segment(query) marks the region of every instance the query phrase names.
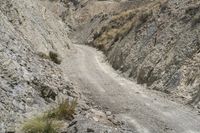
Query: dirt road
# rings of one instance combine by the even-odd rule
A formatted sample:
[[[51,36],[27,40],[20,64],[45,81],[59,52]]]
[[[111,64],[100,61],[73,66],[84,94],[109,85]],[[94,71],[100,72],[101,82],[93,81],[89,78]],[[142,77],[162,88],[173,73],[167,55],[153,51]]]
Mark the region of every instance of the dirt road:
[[[90,47],[81,45],[76,45],[76,49],[72,55],[65,59],[62,66],[64,71],[66,75],[81,88],[82,93],[92,100],[97,104],[104,108],[109,110],[117,116],[126,121],[139,133],[200,133],[200,116],[194,111],[190,108],[180,104],[173,102],[155,94],[154,92],[148,91],[143,87],[118,75],[105,61],[102,53]]]

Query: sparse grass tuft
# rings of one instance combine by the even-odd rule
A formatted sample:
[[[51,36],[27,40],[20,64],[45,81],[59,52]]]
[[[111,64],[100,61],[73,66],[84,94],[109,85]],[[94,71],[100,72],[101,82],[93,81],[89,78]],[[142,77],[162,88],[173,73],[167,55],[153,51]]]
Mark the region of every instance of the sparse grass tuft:
[[[58,133],[58,132],[62,125],[60,122],[57,122],[53,120],[48,118],[45,116],[42,116],[38,117],[31,119],[28,121],[23,125],[23,129],[22,130],[26,133]]]
[[[58,54],[58,53],[51,51],[50,50],[49,55],[50,59],[55,63],[57,64],[61,64],[61,60]]]
[[[62,124],[61,120],[72,120],[73,118],[74,113],[75,115],[75,111],[77,104],[77,99],[70,102],[69,100],[65,100],[65,101],[60,103],[58,106],[58,107],[48,111],[41,116],[36,117],[27,121],[22,127],[22,131],[25,133],[58,133],[61,128],[62,128]]]
[[[38,52],[37,54],[40,58],[45,59],[51,60],[52,61],[57,64],[61,64],[62,61],[59,55],[58,54],[58,53],[51,51],[48,53],[50,54],[46,54],[42,52]]]
[[[77,104],[77,100],[77,99],[70,102],[68,101],[70,100],[65,100],[65,101],[60,103],[57,108],[55,108],[52,110],[48,112],[48,117],[51,118],[62,120],[62,119],[69,120],[73,119],[73,115],[74,115]]]
[[[50,57],[46,54],[42,52],[38,52],[37,54],[40,58],[45,59],[50,59]]]

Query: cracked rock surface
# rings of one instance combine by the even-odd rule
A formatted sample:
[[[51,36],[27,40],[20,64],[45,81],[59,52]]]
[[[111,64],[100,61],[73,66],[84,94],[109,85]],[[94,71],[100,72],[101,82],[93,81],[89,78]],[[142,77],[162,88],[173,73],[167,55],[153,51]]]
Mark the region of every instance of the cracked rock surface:
[[[180,0],[169,0],[160,3],[155,0],[153,5],[150,3],[144,4],[137,9],[130,8],[130,11],[113,14],[108,13],[103,15],[101,14],[95,16],[90,23],[83,28],[85,34],[78,38],[84,38],[82,41],[94,46],[104,51],[110,64],[117,70],[121,71],[126,77],[136,80],[140,84],[145,84],[148,88],[164,92],[175,98],[180,98],[178,101],[186,103],[191,101],[194,105],[198,104],[199,100],[200,66],[199,49],[200,51],[199,34],[200,29],[199,18],[200,10],[198,1]]]
[[[8,0],[1,0],[0,3],[0,113],[1,111],[0,120],[0,133],[9,132],[17,132],[22,133],[19,130],[22,123],[27,119],[37,115],[47,110],[53,106],[56,106],[59,99],[67,99],[71,100],[78,97],[78,99],[77,115],[82,112],[85,112],[92,107],[85,104],[84,100],[82,100],[79,93],[74,85],[70,81],[66,75],[64,76],[59,64],[62,63],[62,59],[73,51],[73,45],[69,39],[68,36],[70,29],[56,14],[47,8],[43,1],[35,0],[16,0],[12,1]],[[69,120],[66,124],[64,131],[68,130]],[[86,116],[85,119],[89,119]]]

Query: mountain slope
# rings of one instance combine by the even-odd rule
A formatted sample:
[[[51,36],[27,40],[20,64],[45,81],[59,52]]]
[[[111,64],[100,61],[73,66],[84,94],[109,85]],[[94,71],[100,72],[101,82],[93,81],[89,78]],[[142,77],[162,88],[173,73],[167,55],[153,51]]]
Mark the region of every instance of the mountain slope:
[[[129,10],[115,14],[108,14],[106,19],[101,15],[93,19],[93,21],[89,23],[92,27],[86,39],[88,44],[96,47],[104,51],[108,58],[108,60],[114,68],[123,72],[126,76],[137,80],[138,83],[142,84],[146,84],[148,88],[158,90],[172,94],[173,97],[185,98],[186,102],[191,101],[195,104],[199,102],[199,73],[199,52],[200,48],[199,41],[199,27],[200,29],[199,20],[199,12],[200,14],[199,2],[195,1],[183,0],[185,1],[178,0],[158,1],[156,0],[137,7],[138,8],[129,8]],[[85,29],[90,29],[87,25]]]
[[[49,105],[55,103],[56,99],[63,97],[70,98],[69,93],[73,97],[77,95],[72,92],[73,88],[70,82],[65,79],[60,69],[56,63],[48,57],[50,52],[61,56],[72,48],[71,42],[68,38],[67,27],[50,12],[48,11],[44,11],[45,7],[41,5],[40,1],[30,0],[18,0],[14,1],[6,0],[0,2],[0,60],[1,64],[0,69],[0,108],[1,112],[0,121],[0,132],[13,131],[18,127],[25,117],[47,110]]]
[[[92,107],[92,104],[78,91],[83,88],[79,88],[70,81],[68,75],[63,74],[63,68],[62,66],[68,63],[67,57],[76,51],[68,36],[68,35],[72,29],[69,24],[64,23],[60,14],[68,12],[67,4],[60,1],[22,0],[16,0],[12,1],[8,0],[0,1],[0,80],[0,109],[1,113],[0,120],[0,133],[9,132],[22,133],[21,129],[27,121],[32,123],[31,118],[35,118],[54,110],[54,108],[59,107],[60,102],[70,102],[77,98],[77,104],[75,112],[70,120],[64,120],[66,112],[64,114],[59,131],[72,133],[77,132],[81,133],[91,131],[117,132],[125,131],[127,127],[120,128],[121,124],[115,125],[112,121],[119,123],[121,122],[113,117],[108,119],[108,115],[104,111],[100,110],[98,106]],[[37,127],[38,122],[32,124]],[[64,113],[68,107],[64,109]],[[38,126],[43,126],[42,124]]]

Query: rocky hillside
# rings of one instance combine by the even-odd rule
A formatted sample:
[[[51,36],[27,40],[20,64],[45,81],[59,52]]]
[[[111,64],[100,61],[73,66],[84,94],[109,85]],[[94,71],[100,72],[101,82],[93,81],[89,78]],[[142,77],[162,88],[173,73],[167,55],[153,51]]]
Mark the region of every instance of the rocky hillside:
[[[199,38],[200,24],[200,3],[196,0],[167,0],[163,1],[159,0],[104,0],[16,0],[1,0],[0,5],[0,108],[1,113],[0,120],[0,132],[20,132],[19,130],[26,119],[39,114],[57,105],[60,99],[71,99],[78,98],[78,106],[75,118],[71,121],[67,121],[64,131],[72,133],[77,132],[83,133],[84,132],[128,132],[126,127],[119,129],[120,123],[110,112],[106,113],[100,110],[97,105],[95,110],[84,96],[77,91],[78,90],[68,78],[62,71],[62,63],[67,63],[67,58],[71,53],[76,52],[70,39],[77,43],[81,43],[96,47],[104,52],[109,62],[116,70],[120,70],[126,77],[136,80],[140,84],[144,84],[150,89],[158,90],[166,93],[173,97],[184,99],[183,101],[198,105],[200,98],[200,42]]]
[[[106,21],[110,21],[111,16],[118,14],[127,10],[128,9],[133,9],[138,7],[139,6],[144,5],[144,3],[149,3],[149,1],[147,0],[140,1],[136,0],[131,1],[127,0],[103,0],[87,0],[80,2],[72,12],[72,18],[74,19],[75,25],[73,25],[73,26],[76,31],[72,34],[73,40],[80,43],[87,42],[87,38],[88,39],[90,34],[94,34],[92,33],[95,29],[96,32],[97,28],[99,30],[102,25],[103,24],[108,22]]]
[[[19,123],[25,116],[38,111],[41,112],[46,109],[49,104],[54,102],[59,96],[69,97],[69,92],[74,97],[76,93],[72,93],[72,87],[69,81],[65,80],[59,67],[59,66],[61,59],[55,55],[63,55],[71,48],[71,44],[68,38],[67,32],[67,28],[62,22],[57,20],[58,19],[43,7],[39,1],[32,0],[17,0],[15,1],[5,0],[0,2],[0,63],[0,108],[1,112],[0,121],[0,132],[9,131],[13,131]]]
[[[104,51],[110,64],[116,69],[121,71],[126,76],[136,80],[140,84],[146,84],[148,88],[165,92],[166,93],[171,94],[171,96],[185,99],[187,103],[190,101],[196,105],[199,101],[200,67],[199,53],[200,49],[199,41],[200,21],[200,4],[198,1],[184,0],[170,0],[162,1],[156,0],[146,3],[140,4],[135,8],[130,7],[128,10],[113,14],[109,13],[102,15],[101,14],[94,16],[84,30],[85,34],[81,41],[88,44],[96,47]]]
[[[0,119],[0,132],[3,133],[5,132],[20,133],[23,125],[28,120],[35,117],[39,117],[42,113],[57,107],[60,101],[67,99],[71,101],[78,98],[78,104],[74,118],[71,125],[69,120],[65,121],[62,130],[69,133],[77,132],[98,131],[107,131],[120,132],[109,119],[108,121],[107,115],[103,112],[93,108],[89,105],[86,104],[86,98],[78,92],[78,90],[70,81],[66,75],[63,75],[60,65],[65,58],[65,57],[70,55],[70,53],[75,51],[73,45],[68,37],[68,35],[71,29],[70,25],[63,23],[61,14],[69,11],[68,4],[72,4],[73,8],[75,3],[65,3],[58,1],[23,0],[17,0],[13,1],[7,0],[1,0],[0,3],[0,77],[0,110],[1,114]],[[97,122],[100,117],[102,122]],[[32,127],[37,126],[37,121]],[[88,123],[83,126],[82,123]]]

